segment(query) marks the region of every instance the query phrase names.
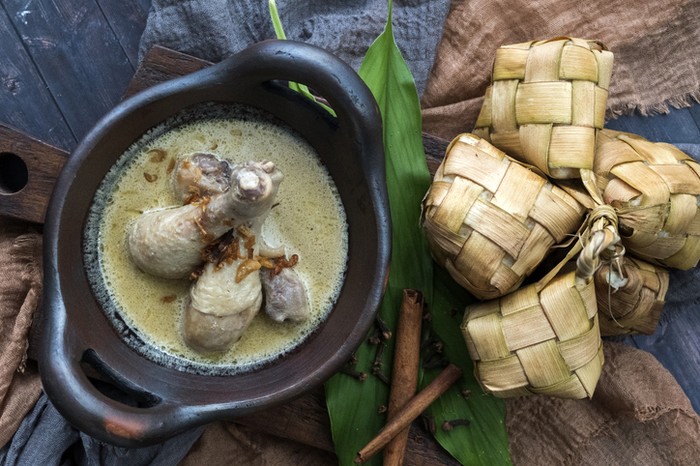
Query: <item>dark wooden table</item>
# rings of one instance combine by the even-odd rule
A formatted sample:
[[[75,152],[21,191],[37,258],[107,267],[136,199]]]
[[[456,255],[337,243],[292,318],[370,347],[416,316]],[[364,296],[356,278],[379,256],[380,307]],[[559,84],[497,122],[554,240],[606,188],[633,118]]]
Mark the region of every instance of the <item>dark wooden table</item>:
[[[0,122],[69,152],[98,119],[122,98],[138,65],[138,43],[146,21],[150,0],[64,0],[58,1],[0,0]],[[700,303],[694,303],[697,312],[688,312],[665,319],[662,327],[654,335],[627,337],[625,342],[651,352],[673,373],[690,398],[696,410],[700,411],[700,330]],[[688,109],[672,110],[669,114],[647,117],[636,115],[621,117],[607,123],[608,127],[637,133],[651,140],[700,145],[700,105]]]

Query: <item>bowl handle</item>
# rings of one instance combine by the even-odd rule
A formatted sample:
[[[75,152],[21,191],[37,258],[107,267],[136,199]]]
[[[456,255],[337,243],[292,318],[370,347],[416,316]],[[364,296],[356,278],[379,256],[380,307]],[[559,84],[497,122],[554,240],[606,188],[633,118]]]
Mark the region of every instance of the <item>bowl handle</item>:
[[[362,169],[371,187],[376,188],[381,197],[385,191],[385,173],[381,113],[372,93],[357,73],[343,61],[324,49],[305,43],[287,40],[267,40],[255,44],[212,67],[208,71],[212,73],[215,81],[228,85],[253,84],[258,85],[277,80],[289,81],[307,85],[333,108],[337,115],[337,123],[339,130],[351,136],[350,140],[358,149]],[[320,113],[327,113],[318,106]]]
[[[65,318],[60,317],[43,329],[49,333],[50,343],[42,345],[39,363],[44,389],[58,410],[71,424],[80,425],[82,431],[95,438],[120,447],[140,447],[157,443],[193,427],[208,422],[207,414],[192,406],[185,406],[150,394],[101,362],[99,354],[80,345],[76,335],[65,328]],[[142,403],[122,402],[111,398],[99,390],[88,377],[84,363],[93,368],[113,386],[130,395]],[[65,316],[65,311],[53,314]]]

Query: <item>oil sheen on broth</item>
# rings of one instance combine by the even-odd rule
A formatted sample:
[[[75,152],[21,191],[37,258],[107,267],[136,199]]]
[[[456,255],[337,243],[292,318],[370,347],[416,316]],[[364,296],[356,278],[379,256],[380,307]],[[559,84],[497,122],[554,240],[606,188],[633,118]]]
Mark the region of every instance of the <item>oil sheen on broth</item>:
[[[329,313],[342,285],[347,255],[347,228],[345,214],[334,184],[312,148],[301,138],[278,125],[259,119],[214,118],[185,124],[152,139],[119,173],[106,203],[98,234],[99,264],[109,298],[116,306],[121,317],[141,338],[167,355],[194,362],[198,365],[226,367],[234,372],[247,369],[275,358],[299,344]],[[141,212],[178,204],[172,192],[170,171],[176,156],[193,152],[211,152],[234,162],[265,159],[273,161],[284,175],[277,198],[277,205],[266,219],[262,234],[270,245],[285,244],[287,255],[298,254],[299,260],[296,269],[306,286],[313,317],[303,324],[275,323],[260,312],[239,342],[223,355],[204,356],[190,349],[181,336],[181,321],[189,292],[190,282],[157,278],[142,272],[130,262],[125,243],[126,232],[129,225]]]

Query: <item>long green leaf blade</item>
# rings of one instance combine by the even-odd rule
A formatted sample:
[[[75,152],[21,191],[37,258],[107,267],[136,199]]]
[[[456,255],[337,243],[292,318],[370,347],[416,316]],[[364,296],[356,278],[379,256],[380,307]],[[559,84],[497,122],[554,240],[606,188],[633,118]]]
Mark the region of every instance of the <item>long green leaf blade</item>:
[[[358,72],[373,93],[382,113],[388,189],[393,232],[391,270],[386,292],[379,311],[380,316],[390,328],[395,328],[403,288],[419,288],[428,300],[431,294],[432,268],[424,237],[419,229],[420,203],[431,182],[423,151],[419,102],[413,79],[395,44],[390,19],[385,30],[370,47]],[[337,455],[341,465],[352,465],[356,454],[383,427],[386,418],[377,414],[378,407],[388,403],[388,387],[371,374],[365,382],[358,382],[342,373],[332,378],[326,385],[326,397]],[[369,372],[377,347],[366,342],[356,352],[358,370]],[[383,353],[382,364],[384,374],[389,375],[393,353],[393,341],[389,340]],[[368,464],[381,464],[380,455]]]
[[[286,35],[282,24],[279,15],[275,0],[268,0],[268,6],[271,19],[277,40],[286,40]],[[333,116],[336,116],[335,112],[331,107],[320,101],[314,96],[306,85],[290,81],[288,85],[291,89],[296,91],[303,95],[303,96],[316,103],[327,111]]]
[[[437,270],[433,292],[433,265],[424,236],[419,227],[421,201],[431,182],[422,142],[420,106],[413,78],[394,40],[391,21],[391,1],[389,1],[389,15],[385,31],[377,38],[368,51],[359,73],[373,93],[382,113],[388,189],[392,222],[392,245],[391,274],[379,314],[391,328],[395,328],[403,288],[415,288],[421,290],[430,306],[432,317],[432,331],[444,345],[444,353],[451,362],[460,365],[464,374],[459,386],[453,387],[429,408],[428,412],[439,424],[434,436],[441,445],[463,464],[510,464],[507,436],[503,422],[504,412],[502,401],[484,394],[472,375],[472,364],[459,329],[461,311],[471,299],[467,292],[454,283],[444,270]],[[326,384],[326,395],[333,436],[340,465],[351,465],[356,453],[384,426],[385,419],[377,414],[377,408],[388,403],[388,386],[371,376],[363,383],[341,374],[334,377]],[[370,373],[376,347],[365,342],[357,351],[357,370]],[[474,425],[446,432],[439,428],[443,420],[469,419]],[[391,340],[383,354],[383,367],[390,368],[393,357],[393,344]],[[421,387],[430,382],[440,371],[434,370],[421,374]],[[381,464],[380,458],[376,457],[369,464]],[[467,390],[473,394],[465,400],[463,394]]]

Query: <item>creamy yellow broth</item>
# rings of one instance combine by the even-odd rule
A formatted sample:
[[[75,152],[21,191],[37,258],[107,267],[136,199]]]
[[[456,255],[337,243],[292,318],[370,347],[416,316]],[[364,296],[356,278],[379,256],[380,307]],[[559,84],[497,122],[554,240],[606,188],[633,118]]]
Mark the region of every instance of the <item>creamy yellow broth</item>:
[[[146,355],[162,362],[175,364],[185,369],[194,366],[199,370],[216,367],[234,371],[244,370],[275,358],[298,345],[329,313],[342,285],[347,256],[347,224],[342,204],[333,182],[311,146],[296,134],[246,110],[238,111],[244,117],[222,116],[222,108],[214,106],[216,116],[183,124],[172,130],[156,129],[126,153],[107,176],[91,212],[86,233],[86,266],[98,269],[90,273],[96,294],[117,326],[124,333],[134,332],[157,351],[145,350]],[[277,198],[278,205],[273,208],[263,227],[263,236],[271,246],[285,245],[288,257],[295,253],[300,257],[296,269],[306,286],[312,311],[312,318],[304,324],[276,323],[260,312],[239,342],[223,355],[201,355],[185,345],[180,329],[191,283],[187,281],[161,279],[142,272],[130,261],[125,240],[128,226],[144,211],[178,204],[171,187],[171,170],[178,155],[199,151],[211,152],[234,162],[265,159],[273,161],[284,175]]]

